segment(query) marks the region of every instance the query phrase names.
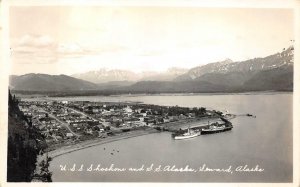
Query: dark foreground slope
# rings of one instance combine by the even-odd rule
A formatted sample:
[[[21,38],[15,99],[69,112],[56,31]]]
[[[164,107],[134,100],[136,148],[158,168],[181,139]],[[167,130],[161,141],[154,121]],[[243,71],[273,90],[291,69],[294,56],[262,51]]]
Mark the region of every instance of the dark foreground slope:
[[[33,127],[31,121],[25,117],[23,113],[19,109],[18,104],[18,100],[11,96],[9,92],[9,100],[8,131],[8,136],[7,159],[7,182],[30,182],[35,177],[34,172],[36,168],[36,163],[39,152],[46,148],[46,144],[42,135],[38,133],[37,129]],[[51,173],[48,173],[45,171],[42,176],[37,176],[43,181],[51,181]]]

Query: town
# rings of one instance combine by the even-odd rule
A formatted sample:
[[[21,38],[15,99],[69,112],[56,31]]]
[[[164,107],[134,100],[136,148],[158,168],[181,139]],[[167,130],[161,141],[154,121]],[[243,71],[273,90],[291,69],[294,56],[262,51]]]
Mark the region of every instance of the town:
[[[131,131],[144,130],[169,130],[177,124],[184,124],[190,122],[196,122],[204,118],[217,119],[222,115],[222,112],[206,110],[204,107],[197,108],[197,107],[192,108],[173,106],[163,106],[144,104],[136,102],[102,102],[80,101],[20,101],[19,103],[20,109],[27,118],[31,119],[32,125],[39,129],[42,135],[44,135],[50,151],[64,145],[72,144],[86,140],[97,139],[102,139]]]

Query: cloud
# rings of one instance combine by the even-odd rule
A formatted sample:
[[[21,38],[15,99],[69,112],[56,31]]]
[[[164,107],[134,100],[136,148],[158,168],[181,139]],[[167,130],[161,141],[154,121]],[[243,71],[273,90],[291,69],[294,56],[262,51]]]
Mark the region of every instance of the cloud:
[[[32,63],[30,64],[51,63],[56,63],[60,59],[67,59],[78,58],[87,56],[100,55],[113,55],[121,53],[128,50],[126,47],[116,44],[103,45],[97,46],[98,42],[88,43],[76,43],[78,42],[60,43],[56,42],[54,39],[47,35],[35,35],[27,34],[19,38],[11,39],[11,51],[13,62],[19,64],[25,64]]]
[[[88,49],[87,49],[76,43],[60,43],[62,44],[58,44],[56,49],[55,50],[55,51],[59,58],[75,58],[80,57],[86,55],[92,54],[93,52],[92,50]]]
[[[59,44],[57,50],[58,53],[63,54],[67,54],[80,53],[84,52],[84,51],[81,46],[77,45],[79,44],[73,43],[74,44],[70,43],[72,44]]]
[[[11,40],[11,52],[12,58],[14,63],[21,64],[25,64],[32,63],[30,64],[51,63],[56,63],[59,58],[70,58],[77,57],[89,54],[91,52],[84,49],[79,45],[75,43],[57,43],[54,39],[47,35],[33,35],[27,34],[19,38]]]
[[[19,38],[13,39],[11,41],[11,56],[14,63],[21,64],[41,64],[54,63],[57,59],[57,55],[55,51],[57,45],[56,43],[50,36],[46,35],[35,35],[27,34]]]
[[[18,46],[38,47],[50,47],[54,45],[55,45],[55,43],[53,39],[50,36],[46,35],[30,35],[28,34],[21,37],[18,43]]]

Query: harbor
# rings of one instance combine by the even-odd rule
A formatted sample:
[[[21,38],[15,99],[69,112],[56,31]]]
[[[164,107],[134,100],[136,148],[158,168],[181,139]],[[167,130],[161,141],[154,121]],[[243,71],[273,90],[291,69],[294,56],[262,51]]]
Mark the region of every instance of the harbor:
[[[292,164],[291,143],[281,141],[271,146],[265,146],[270,142],[274,142],[278,140],[278,136],[272,136],[282,130],[281,136],[286,140],[291,140],[290,132],[292,123],[288,117],[289,110],[284,111],[280,116],[276,111],[271,109],[281,106],[290,109],[289,101],[293,98],[290,94],[264,95],[265,94],[257,95],[246,95],[198,96],[171,96],[158,96],[122,97],[115,97],[111,99],[126,101],[140,101],[147,104],[174,106],[178,105],[184,107],[204,106],[208,108],[227,110],[232,114],[237,114],[225,118],[232,123],[233,129],[228,131],[209,135],[200,134],[200,136],[184,140],[174,140],[171,134],[174,132],[154,129],[150,132],[132,130],[125,133],[117,134],[102,139],[100,138],[79,143],[78,146],[69,145],[69,147],[59,148],[53,151],[57,156],[51,161],[50,168],[53,173],[53,180],[57,182],[76,181],[82,182],[95,181],[105,181],[128,182],[132,181],[149,182],[157,181],[162,182],[174,181],[177,182],[224,182],[228,181],[241,182],[264,182],[291,181],[292,178],[282,175],[282,171],[292,177]],[[117,167],[127,168],[153,164],[157,166],[175,164],[178,166],[188,165],[201,167],[204,163],[208,167],[227,167],[230,165],[237,167],[242,164],[245,164],[245,160],[249,167],[258,164],[266,170],[259,175],[252,173],[220,175],[215,173],[199,173],[191,174],[187,176],[181,173],[173,173],[169,175],[166,173],[151,174],[146,176],[145,173],[116,173],[112,174],[108,172],[95,173],[87,172],[61,172],[59,166],[62,164],[73,166],[74,163],[78,165],[83,164],[87,166],[100,163],[104,167],[109,166],[113,163]],[[214,120],[206,118],[199,122],[192,120],[188,122],[179,121],[172,123],[177,129],[183,128],[185,130],[190,126],[192,128],[204,128],[206,125],[214,123]],[[288,125],[283,130],[282,128],[280,121],[286,121]],[[256,118],[246,116],[248,113],[256,116]],[[98,100],[94,97],[94,101],[103,100],[100,96]],[[242,108],[239,103],[247,103]],[[165,98],[169,98],[168,103],[164,102]],[[255,151],[256,158],[252,158]],[[117,149],[120,152],[112,152]],[[269,171],[280,171],[275,173]]]
[[[209,120],[207,125],[200,124],[198,125],[190,126],[186,129],[182,129],[176,130],[173,131],[172,136],[175,140],[182,139],[194,138],[194,137],[202,135],[209,134],[219,133],[231,130],[233,127],[232,123],[228,120],[224,118],[221,117],[221,124],[220,122],[216,122],[209,124]]]
[[[238,103],[232,106],[232,101],[225,106],[213,105],[219,101],[213,98],[212,103],[208,105],[206,96],[173,96],[174,102],[163,104],[156,101],[163,101],[165,96],[146,96],[148,102],[144,102],[142,97],[123,97],[124,101],[118,102],[101,102],[101,98],[91,102],[71,101],[66,102],[63,97],[61,101],[53,100],[28,101],[20,102],[21,108],[26,115],[37,116],[32,118],[35,123],[47,136],[49,147],[46,154],[53,159],[50,163],[50,170],[53,174],[53,180],[57,182],[62,181],[74,181],[74,177],[80,181],[158,181],[163,181],[156,174],[149,178],[137,174],[127,178],[120,174],[112,175],[87,174],[83,173],[62,173],[59,168],[62,163],[67,165],[80,164],[89,165],[93,163],[99,163],[103,165],[113,163],[117,166],[128,168],[137,164],[149,164],[153,163],[157,165],[164,164],[190,164],[196,166],[200,163],[204,163],[210,166],[216,164],[222,166],[225,162],[237,167],[243,161],[231,158],[233,151],[240,159],[250,159],[253,151],[257,151],[257,140],[262,143],[271,140],[272,136],[266,136],[266,132],[272,132],[279,128],[274,120],[263,126],[261,124],[275,115],[267,106],[261,105],[261,109],[266,106],[266,110],[260,111],[253,105],[248,105],[244,108],[240,108]],[[250,101],[251,96],[251,102],[256,101],[256,105],[263,103],[261,98],[276,97],[280,99],[282,95],[278,94],[274,96],[267,95],[235,96],[240,99],[247,97],[246,102]],[[249,164],[265,163],[264,159],[271,156],[265,151],[266,147],[259,147],[262,159],[255,160]],[[283,154],[268,146],[267,150],[283,158],[289,150],[287,146]],[[188,177],[191,181],[209,181],[208,178],[196,175]],[[242,180],[260,180],[255,176],[238,176]],[[262,165],[263,168],[277,168],[275,161],[271,161],[272,165]],[[204,111],[205,105],[205,116],[196,116],[196,111]],[[185,99],[186,103],[178,105],[178,97]],[[290,180],[276,175],[272,180]],[[289,165],[279,165],[289,173]],[[224,102],[229,96],[225,95],[218,100]],[[228,113],[221,113],[213,109],[219,107],[223,111]],[[179,174],[170,180],[175,181],[182,176]],[[139,102],[127,102],[130,98]],[[277,102],[268,105],[276,106]],[[149,104],[148,98],[153,98]],[[126,121],[121,121],[117,119],[126,119]],[[179,138],[174,138],[175,133]],[[90,159],[85,159],[88,154]],[[165,111],[160,114],[159,110]],[[290,97],[284,95],[286,99]],[[219,181],[224,181],[220,177]],[[90,128],[81,128],[85,126]]]
[[[163,127],[158,130],[150,128],[142,130],[135,130],[127,131],[122,133],[118,133],[112,136],[108,136],[107,138],[103,139],[97,139],[87,140],[83,142],[76,143],[61,147],[58,147],[52,151],[48,152],[49,156],[53,158],[76,151],[88,148],[95,146],[101,145],[117,141],[121,141],[127,139],[142,136],[148,135],[154,133],[159,133],[163,131],[169,132],[171,133],[170,137],[173,138],[177,135],[183,134],[187,132],[189,128],[174,130],[175,129],[170,130]],[[232,123],[228,119],[233,119],[237,116],[233,115],[227,115],[226,118],[219,118],[209,119],[215,122],[211,124],[207,124],[207,120],[202,119],[202,121],[196,120],[186,121],[183,123],[185,126],[189,126],[191,130],[198,134],[194,137],[202,135],[209,134],[219,133],[231,130],[233,127]],[[224,129],[220,129],[210,132],[203,129],[209,129],[210,126],[219,122],[224,122],[218,125],[224,125],[225,127]],[[178,129],[179,123],[184,121],[178,121],[176,125],[173,123]]]
[[[67,98],[52,98],[52,102],[48,99],[45,104],[43,100],[37,102],[31,100],[21,103],[22,109],[27,114],[31,113],[39,117],[34,118],[37,125],[47,133],[52,130],[52,136],[47,137],[52,143],[47,156],[54,158],[50,163],[50,170],[53,174],[53,181],[129,181],[159,181],[164,182],[167,174],[148,176],[135,174],[125,177],[121,174],[110,175],[106,174],[100,175],[96,173],[62,173],[58,167],[63,163],[71,165],[75,163],[89,165],[93,163],[109,164],[113,163],[117,166],[128,168],[133,166],[153,163],[157,165],[163,164],[190,165],[198,166],[204,163],[210,166],[216,165],[221,166],[227,163],[233,166],[239,166],[244,159],[251,160],[247,164],[265,163],[266,158],[270,164],[262,165],[262,167],[271,170],[283,169],[287,173],[291,171],[288,163],[278,164],[278,160],[270,159],[270,155],[275,155],[282,160],[290,160],[289,146],[278,145],[271,147],[264,147],[265,142],[274,141],[274,137],[269,135],[278,131],[279,125],[276,121],[272,120],[265,125],[266,119],[282,119],[289,120],[283,115],[278,116],[269,108],[288,103],[285,100],[291,99],[290,95],[279,94],[275,95],[262,95],[186,96],[162,96],[112,97],[113,100],[118,100],[119,104],[107,101],[103,102],[103,97],[82,97],[68,99],[68,103],[64,102]],[[177,106],[177,110],[181,108],[205,107],[207,116],[197,117],[190,114],[183,116],[179,114],[174,118],[175,114],[168,116],[164,116],[165,121],[154,125],[152,120],[159,122],[159,115],[155,115],[158,106],[164,107]],[[241,181],[263,181],[266,176],[272,181],[289,181],[290,179],[277,174],[265,173],[261,180],[255,175],[239,176],[238,180],[234,179],[235,175],[223,176],[219,178],[214,178],[214,181],[224,181],[225,176],[226,180]],[[125,123],[130,126],[118,126],[118,118],[112,116],[118,114],[120,119],[127,116],[128,121],[137,121],[135,115],[143,115],[144,111],[137,112],[143,108],[153,111],[145,116],[149,126],[141,127],[135,127],[138,123]],[[201,134],[185,140],[175,140],[171,135],[181,128],[182,133],[186,133],[189,127],[194,131]],[[210,174],[204,176],[195,174],[183,179],[191,181],[209,181]],[[104,126],[100,128],[76,129],[84,125],[92,127],[94,117]],[[229,111],[221,116],[209,115],[213,110],[218,108],[222,111]],[[175,174],[174,177],[170,177],[168,181],[182,181],[183,177],[179,174]],[[94,112],[104,112],[103,119],[115,119],[108,123],[101,119]],[[253,152],[259,152],[259,159],[252,159]],[[65,136],[71,130],[77,134],[69,137]],[[244,108],[239,107],[242,101],[247,103]],[[129,107],[134,111],[128,119]],[[77,100],[94,100],[91,102],[82,102]],[[36,102],[28,108],[28,102]],[[53,114],[48,116],[49,121],[44,111]],[[209,130],[212,125],[220,127]],[[275,101],[268,104],[262,101]],[[170,99],[167,103],[163,102],[166,98]],[[59,119],[55,121],[52,115]],[[232,158],[232,152],[237,156]],[[125,127],[130,130],[124,132]],[[224,100],[226,104],[220,105]],[[63,125],[69,125],[69,129]],[[210,136],[209,131],[214,132]],[[281,146],[281,150],[275,147]],[[89,160],[85,159],[88,154]],[[116,109],[111,110],[115,105]],[[277,99],[267,99],[273,97]],[[135,106],[131,106],[131,101]],[[108,131],[108,126],[112,127]],[[79,111],[80,107],[84,110]],[[227,128],[223,129],[224,124]],[[177,121],[168,121],[170,119]],[[163,180],[160,176],[164,176]]]

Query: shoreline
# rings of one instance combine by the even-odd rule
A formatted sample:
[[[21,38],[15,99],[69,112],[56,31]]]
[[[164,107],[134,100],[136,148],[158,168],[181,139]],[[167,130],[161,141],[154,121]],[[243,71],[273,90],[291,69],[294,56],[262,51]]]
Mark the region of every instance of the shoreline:
[[[161,132],[154,129],[150,129],[148,130],[144,130],[132,131],[125,134],[117,135],[108,137],[104,139],[98,139],[88,140],[83,142],[77,143],[79,144],[69,145],[63,146],[57,149],[47,152],[49,157],[54,158],[73,152],[88,148],[117,141],[142,136]]]
[[[113,142],[122,140],[136,137],[141,136],[148,135],[153,133],[157,133],[162,132],[155,129],[147,129],[145,130],[141,130],[131,131],[124,133],[112,136],[110,136],[104,139],[99,139],[101,138],[84,141],[77,144],[71,145],[66,145],[53,150],[48,152],[48,157],[49,155],[52,159],[53,158],[63,155],[80,150],[96,146]],[[199,127],[199,122],[201,123],[202,121],[190,121],[184,123],[185,126],[191,124],[198,124]],[[177,129],[179,124],[175,122],[172,126],[170,130],[177,127]],[[236,116],[234,115],[229,118],[229,120],[235,118]],[[200,125],[200,126],[204,126],[202,125]]]
[[[14,90],[15,94],[20,96],[26,99],[35,98],[47,98],[49,99],[54,98],[58,98],[79,97],[100,97],[98,96],[107,97],[123,97],[123,96],[127,97],[148,96],[199,96],[207,96],[228,95],[267,95],[280,94],[284,94],[288,93],[292,94],[295,92],[292,90],[273,90],[255,91],[235,92],[202,92],[196,93],[198,92],[174,93],[146,93],[126,94],[119,94],[105,95],[101,94],[89,95],[50,95],[49,97],[47,93],[38,93],[32,94],[22,93],[22,91],[18,90]]]

